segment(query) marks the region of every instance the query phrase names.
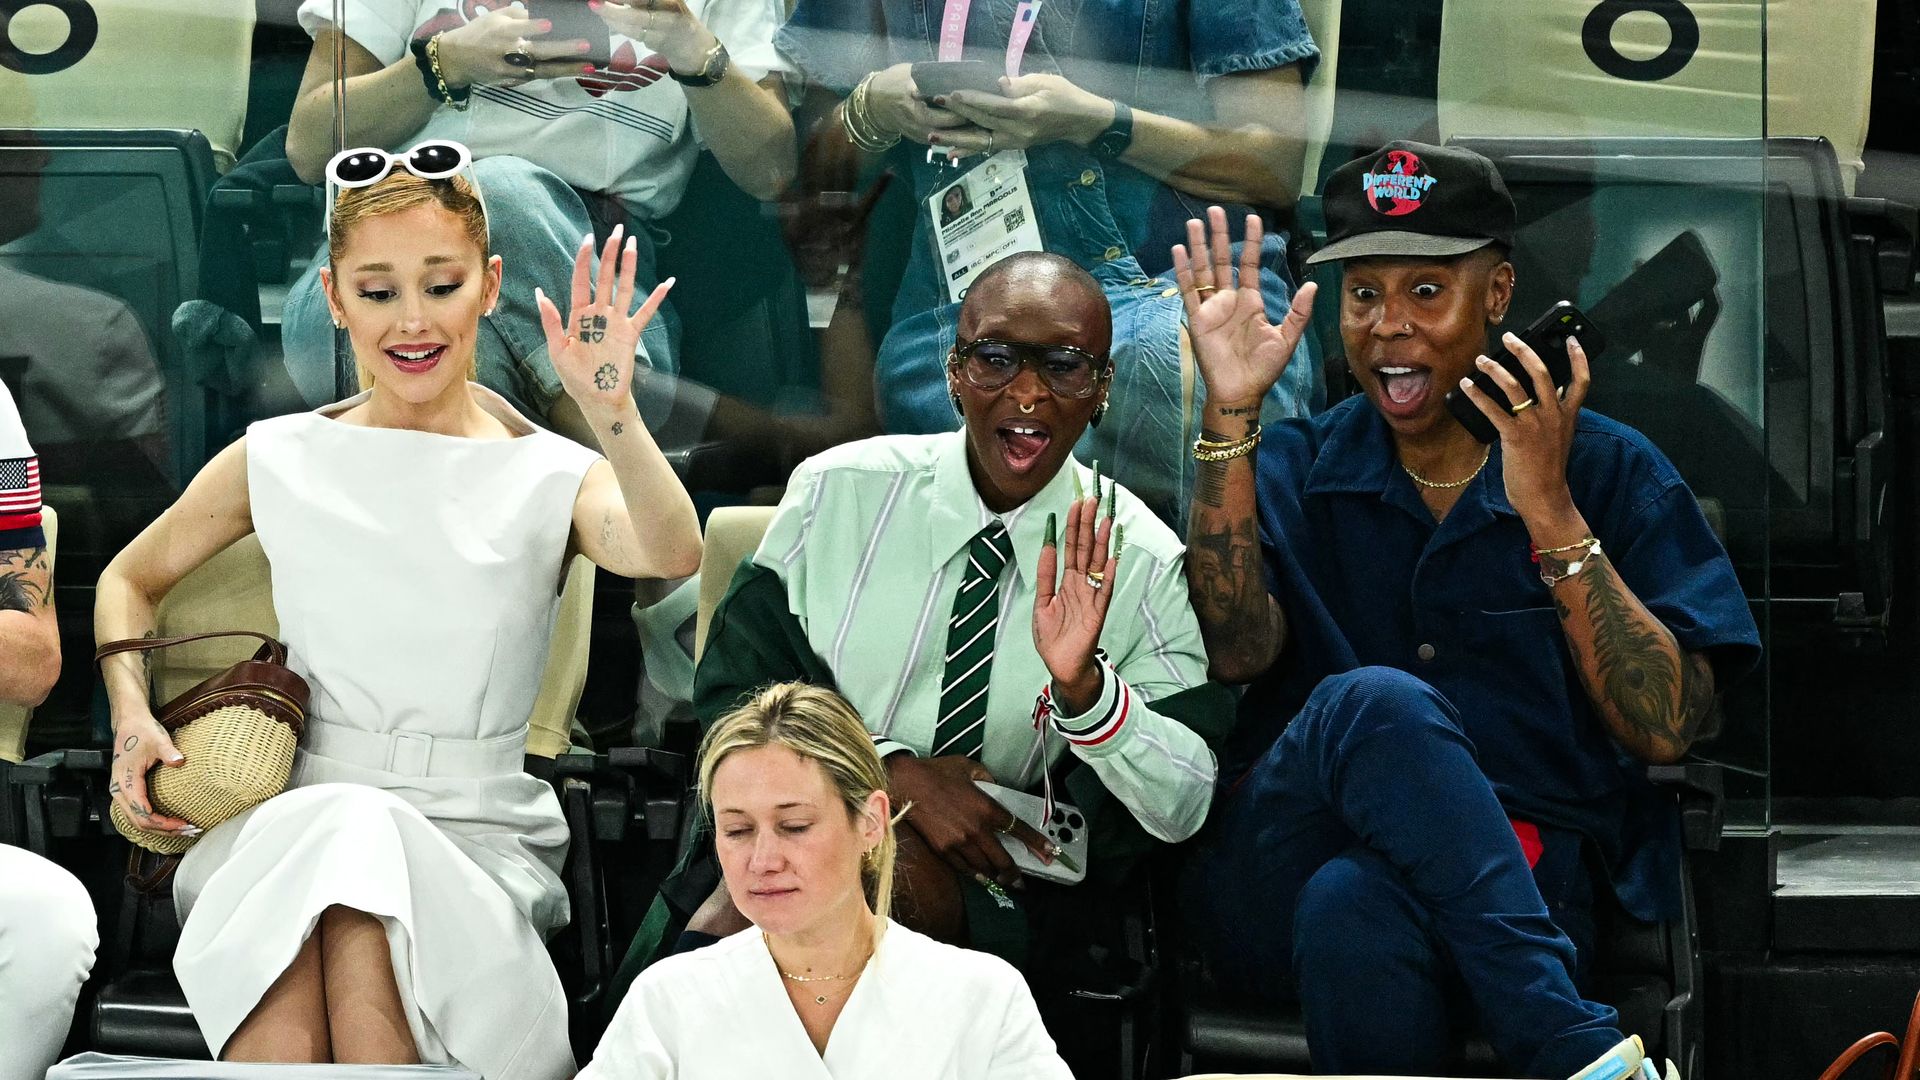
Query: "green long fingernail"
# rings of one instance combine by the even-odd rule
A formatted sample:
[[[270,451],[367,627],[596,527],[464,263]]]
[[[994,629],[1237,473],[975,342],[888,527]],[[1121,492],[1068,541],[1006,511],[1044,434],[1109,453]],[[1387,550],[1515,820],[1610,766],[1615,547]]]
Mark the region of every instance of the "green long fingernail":
[[[1093,496],[1097,504],[1101,496],[1101,484],[1100,463],[1098,459],[1094,459],[1092,466]]]
[[[1047,518],[1046,529],[1043,546],[1048,547],[1053,547],[1057,545],[1057,516],[1053,513],[1049,513]]]
[[[1118,560],[1124,547],[1124,525],[1120,525],[1116,524],[1114,531],[1113,559]]]
[[[1117,483],[1109,481],[1108,485],[1105,515],[1110,521],[1115,517],[1117,506]]]

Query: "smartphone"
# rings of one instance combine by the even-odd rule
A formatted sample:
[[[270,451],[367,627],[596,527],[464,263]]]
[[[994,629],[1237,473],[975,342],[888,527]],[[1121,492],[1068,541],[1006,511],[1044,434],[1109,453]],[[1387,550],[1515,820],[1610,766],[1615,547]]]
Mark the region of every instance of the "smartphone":
[[[1543,360],[1553,384],[1552,393],[1565,387],[1572,379],[1571,362],[1565,341],[1570,335],[1578,339],[1590,363],[1606,348],[1605,337],[1586,315],[1570,302],[1564,300],[1557,303],[1517,336]],[[1497,430],[1469,397],[1456,387],[1448,392],[1444,400],[1447,410],[1482,443],[1491,443],[1498,437]],[[1531,385],[1531,378],[1521,361],[1502,345],[1489,354],[1490,358],[1508,371],[1523,387]],[[1510,408],[1512,404],[1494,379],[1476,367],[1471,376],[1474,383],[1497,407]],[[1541,396],[1536,386],[1533,397]]]
[[[976,781],[976,786],[1017,817],[1043,834],[1061,850],[1051,863],[1042,862],[1025,843],[1010,834],[1000,834],[999,840],[1020,871],[1024,874],[1064,884],[1075,884],[1085,879],[1088,842],[1086,823],[1079,809],[1056,801],[1049,816],[1044,798],[984,781]]]
[[[949,61],[945,62],[918,62],[911,66],[910,73],[920,97],[929,103],[936,97],[960,90],[968,90],[1001,96],[999,83],[1000,73],[987,63],[980,61]]]
[[[551,21],[553,29],[543,37],[551,41],[586,40],[589,44],[588,52],[578,58],[581,62],[602,65],[610,62],[612,57],[610,30],[606,23],[587,6],[587,0],[524,0],[530,18]]]

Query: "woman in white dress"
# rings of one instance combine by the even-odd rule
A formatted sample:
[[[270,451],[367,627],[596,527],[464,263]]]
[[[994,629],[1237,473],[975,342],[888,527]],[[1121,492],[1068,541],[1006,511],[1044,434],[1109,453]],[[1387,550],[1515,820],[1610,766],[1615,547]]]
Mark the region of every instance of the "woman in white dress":
[[[717,855],[731,900],[753,926],[705,948],[671,957],[648,968],[633,984],[580,1080],[729,1080],[759,1076],[798,1080],[1072,1080],[1018,971],[997,957],[943,944],[888,920],[896,844],[884,767],[857,712],[834,692],[800,683],[771,685],[714,725],[703,741],[698,764],[700,800],[712,817]]]
[[[694,507],[636,414],[630,391],[636,340],[671,282],[631,314],[635,259],[615,230],[591,282],[591,240],[577,255],[568,322],[544,295],[538,299],[555,368],[598,435],[604,457],[537,428],[470,378],[479,319],[497,300],[502,261],[488,252],[484,208],[460,163],[466,150],[448,143],[417,147],[404,160],[366,159],[332,206],[326,290],[335,318],[349,331],[365,392],[331,407],[260,422],[203,468],[180,499],[110,564],[98,583],[95,629],[101,642],[153,633],[157,603],[185,575],[246,533],[257,532],[271,564],[275,608],[293,667],[311,683],[311,712],[288,792],[200,837],[175,874],[175,897],[184,922],[174,967],[209,1047],[224,1060],[460,1064],[490,1080],[559,1080],[573,1073],[565,997],[542,942],[568,919],[561,870],[569,834],[549,786],[522,771],[525,742],[566,564],[575,551],[626,577],[679,577],[697,569],[701,544]],[[192,829],[148,805],[146,772],[183,761],[153,717],[140,660],[123,654],[104,663],[115,734],[114,797],[134,820],[165,831]]]

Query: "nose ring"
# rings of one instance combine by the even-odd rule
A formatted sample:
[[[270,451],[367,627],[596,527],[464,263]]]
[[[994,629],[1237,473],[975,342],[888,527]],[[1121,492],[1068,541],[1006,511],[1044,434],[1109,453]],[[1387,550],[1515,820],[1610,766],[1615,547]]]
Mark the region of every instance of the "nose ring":
[[[1024,403],[1019,405],[1019,411],[1023,414],[1032,414],[1035,410],[1035,405],[1031,403]]]
[[[1402,324],[1404,332],[1409,333],[1413,333],[1413,326],[1409,321]]]

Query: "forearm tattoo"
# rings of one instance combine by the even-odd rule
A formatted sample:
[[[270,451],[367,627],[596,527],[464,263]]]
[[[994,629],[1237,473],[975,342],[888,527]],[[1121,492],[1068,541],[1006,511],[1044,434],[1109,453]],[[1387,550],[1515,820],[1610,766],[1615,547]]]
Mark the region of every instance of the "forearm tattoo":
[[[616,422],[611,425],[610,431],[612,435],[616,437],[621,435],[624,431],[625,426],[623,422]]]
[[[1204,632],[1207,646],[1216,659],[1227,658],[1233,667],[1244,667],[1266,659],[1263,649],[1271,630],[1268,601],[1260,566],[1260,548],[1256,527],[1250,522],[1228,523],[1212,529],[1197,525],[1190,539],[1188,566],[1190,598]]]
[[[1637,606],[1612,566],[1603,565],[1579,578],[1587,589],[1586,612],[1592,635],[1593,671],[1582,670],[1582,675],[1624,724],[1623,738],[1651,749],[1683,749],[1711,733],[1718,712],[1711,666],[1702,658],[1687,653],[1664,626]],[[1571,609],[1556,597],[1555,606],[1563,623],[1573,615]]]
[[[605,339],[609,320],[603,315],[582,315],[579,320],[579,337],[584,343],[597,344]]]
[[[11,610],[30,614],[51,602],[51,591],[40,580],[47,568],[45,548],[10,549],[0,563],[0,610]]]

